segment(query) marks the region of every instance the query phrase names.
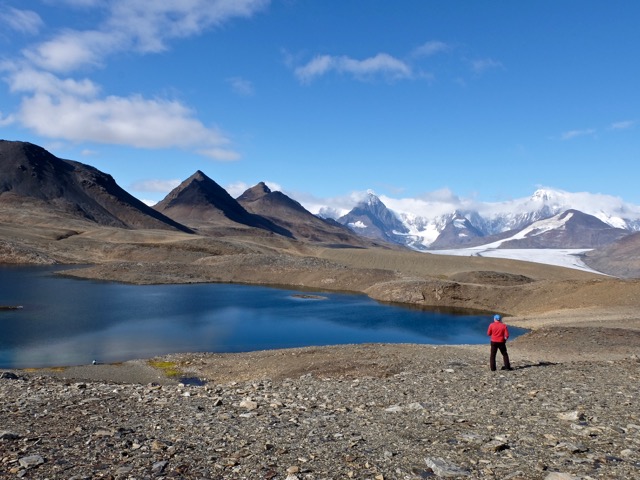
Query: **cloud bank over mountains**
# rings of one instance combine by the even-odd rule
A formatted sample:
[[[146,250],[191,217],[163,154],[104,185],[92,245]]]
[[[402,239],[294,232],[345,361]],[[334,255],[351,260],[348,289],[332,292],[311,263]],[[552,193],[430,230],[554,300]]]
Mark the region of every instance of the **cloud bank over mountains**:
[[[556,211],[575,209],[596,217],[610,225],[619,228],[626,228],[620,218],[640,221],[640,206],[631,204],[616,196],[585,192],[568,192],[550,187],[541,187],[528,197],[496,202],[483,202],[468,198],[463,198],[446,189],[431,192],[416,198],[396,198],[385,195],[378,196],[386,207],[398,214],[413,218],[421,217],[431,219],[448,215],[458,212],[475,212],[484,217],[492,217],[508,214],[524,214],[539,209],[545,205]],[[331,198],[325,200],[309,198],[297,199],[312,212],[330,218],[338,218],[349,212],[356,204],[375,192],[370,190],[365,192],[354,192],[348,196]]]

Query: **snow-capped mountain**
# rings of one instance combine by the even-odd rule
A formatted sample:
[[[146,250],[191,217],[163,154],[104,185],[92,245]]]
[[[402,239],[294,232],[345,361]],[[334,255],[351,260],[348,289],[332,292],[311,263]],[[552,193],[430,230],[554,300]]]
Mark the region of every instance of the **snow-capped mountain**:
[[[584,193],[572,193],[549,189],[539,189],[531,197],[496,203],[450,202],[451,209],[446,213],[447,203],[424,200],[405,201],[385,197],[379,199],[372,192],[350,212],[337,220],[360,234],[402,244],[418,250],[461,248],[480,245],[505,239],[540,221],[560,216],[571,210],[572,214],[550,223],[554,228],[538,227],[545,235],[527,235],[504,245],[509,248],[579,248],[592,248],[610,243],[629,233],[640,230],[640,207],[625,204],[620,198],[603,195]],[[375,205],[375,208],[364,209],[364,205]],[[363,210],[367,212],[366,219],[362,215]]]
[[[404,243],[404,237],[408,232],[407,227],[403,224],[395,213],[389,210],[375,194],[370,191],[363,200],[358,203],[349,213],[337,219],[338,223],[347,226],[360,235],[371,239],[382,240],[395,243]]]

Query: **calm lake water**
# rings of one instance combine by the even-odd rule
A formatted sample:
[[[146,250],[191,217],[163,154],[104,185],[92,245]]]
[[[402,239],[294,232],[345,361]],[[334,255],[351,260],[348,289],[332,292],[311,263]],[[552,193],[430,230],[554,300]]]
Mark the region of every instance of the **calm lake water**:
[[[487,344],[486,330],[491,320],[490,315],[457,314],[408,308],[377,303],[366,296],[319,292],[304,292],[263,287],[221,284],[171,285],[139,286],[65,278],[53,275],[57,268],[28,267],[0,268],[0,305],[22,305],[23,309],[0,311],[0,368],[19,368],[87,364],[95,360],[101,364],[178,352],[235,352],[305,346],[362,343]],[[525,332],[521,329],[511,328],[512,337]]]

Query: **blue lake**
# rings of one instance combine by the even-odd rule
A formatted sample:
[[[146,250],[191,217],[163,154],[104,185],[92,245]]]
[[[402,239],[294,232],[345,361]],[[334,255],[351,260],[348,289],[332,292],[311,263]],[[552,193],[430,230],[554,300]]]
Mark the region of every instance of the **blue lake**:
[[[491,320],[490,315],[466,314],[459,312],[432,311],[381,304],[363,295],[288,290],[265,287],[221,284],[164,285],[141,286],[65,278],[52,274],[60,268],[25,267],[2,267],[0,271],[0,305],[23,305],[22,309],[0,311],[0,368],[19,368],[87,364],[93,361],[107,363],[179,352],[238,352],[292,347],[363,343],[487,344],[486,330]],[[526,330],[510,328],[512,338]]]

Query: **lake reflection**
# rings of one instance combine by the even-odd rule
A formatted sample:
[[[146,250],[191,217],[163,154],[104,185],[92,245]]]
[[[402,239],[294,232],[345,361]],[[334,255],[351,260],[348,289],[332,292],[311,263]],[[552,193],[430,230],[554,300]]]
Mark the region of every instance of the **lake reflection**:
[[[0,305],[24,305],[22,310],[0,311],[0,368],[17,368],[87,364],[94,360],[105,363],[179,352],[235,352],[305,346],[362,343],[403,343],[458,344],[487,343],[486,330],[490,320],[490,315],[456,315],[380,304],[365,296],[328,293],[302,295],[297,291],[261,287],[223,284],[169,285],[139,286],[56,277],[51,273],[56,269],[38,267],[0,268]],[[525,331],[511,328],[513,337]]]

